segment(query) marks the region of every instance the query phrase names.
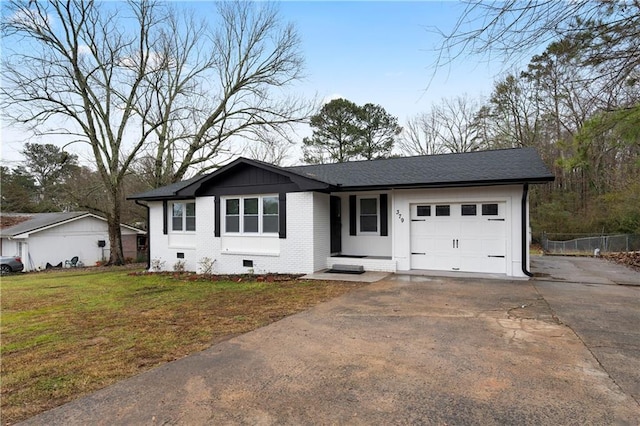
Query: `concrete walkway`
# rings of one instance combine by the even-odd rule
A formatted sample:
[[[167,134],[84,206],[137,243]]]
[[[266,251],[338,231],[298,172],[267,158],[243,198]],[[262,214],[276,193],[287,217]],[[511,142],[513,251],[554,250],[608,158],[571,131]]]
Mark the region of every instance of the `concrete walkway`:
[[[26,424],[68,425],[93,424],[249,424],[253,425],[348,424],[363,425],[380,424],[587,425],[620,424],[637,425],[640,413],[640,287],[563,280],[560,271],[581,265],[544,257],[534,262],[540,270],[554,272],[531,281],[515,281],[465,278],[392,276],[273,324],[211,347],[207,350],[160,367],[28,420]]]

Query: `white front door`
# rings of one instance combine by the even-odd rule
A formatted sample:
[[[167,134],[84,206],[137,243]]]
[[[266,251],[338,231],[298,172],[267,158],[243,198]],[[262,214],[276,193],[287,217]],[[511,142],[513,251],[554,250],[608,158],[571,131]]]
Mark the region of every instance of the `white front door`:
[[[507,223],[505,215],[506,211],[506,203],[480,203],[471,202],[467,203],[428,203],[411,205],[411,268],[416,269],[506,273]]]

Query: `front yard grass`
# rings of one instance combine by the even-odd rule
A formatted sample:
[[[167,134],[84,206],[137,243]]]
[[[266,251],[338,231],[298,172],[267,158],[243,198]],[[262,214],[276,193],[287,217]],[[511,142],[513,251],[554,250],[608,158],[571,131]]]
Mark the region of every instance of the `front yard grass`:
[[[292,280],[271,282],[245,281],[191,281],[188,276],[175,277],[155,274],[129,275],[129,271],[67,271],[14,275],[1,278],[1,341],[0,348],[2,375],[1,397],[2,424],[17,422],[160,364],[180,358],[228,338],[260,327],[344,293],[363,284],[353,283]]]

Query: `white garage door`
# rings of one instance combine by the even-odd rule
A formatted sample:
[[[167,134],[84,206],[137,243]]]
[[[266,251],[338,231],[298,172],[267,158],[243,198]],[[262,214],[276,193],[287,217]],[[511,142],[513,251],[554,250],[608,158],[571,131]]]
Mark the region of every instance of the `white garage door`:
[[[417,269],[497,273],[506,273],[507,224],[505,203],[475,203],[461,203],[411,204],[411,269]]]

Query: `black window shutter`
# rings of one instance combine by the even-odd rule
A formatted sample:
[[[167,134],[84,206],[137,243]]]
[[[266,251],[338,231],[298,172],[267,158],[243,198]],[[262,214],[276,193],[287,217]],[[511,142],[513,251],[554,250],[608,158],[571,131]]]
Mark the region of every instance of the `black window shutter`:
[[[163,200],[163,233],[165,236],[168,232],[168,204],[167,200]]]
[[[356,217],[357,200],[355,195],[350,195],[349,198],[349,234],[353,236],[353,235],[357,235],[357,215]]]
[[[279,193],[279,238],[284,239],[286,238],[286,217],[287,213],[286,206],[286,193]]]
[[[387,194],[380,194],[380,236],[388,236],[388,203]]]
[[[214,203],[214,236],[216,237],[220,237],[221,233],[221,213],[220,198],[219,196],[215,196]]]

